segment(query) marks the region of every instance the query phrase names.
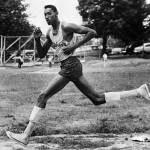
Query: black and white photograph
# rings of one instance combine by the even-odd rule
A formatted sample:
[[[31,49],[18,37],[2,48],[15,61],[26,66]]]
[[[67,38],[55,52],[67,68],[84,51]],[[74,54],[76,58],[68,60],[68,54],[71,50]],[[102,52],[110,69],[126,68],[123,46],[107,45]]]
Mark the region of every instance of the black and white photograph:
[[[1,0],[0,3],[0,90],[0,150],[150,150],[150,0]]]

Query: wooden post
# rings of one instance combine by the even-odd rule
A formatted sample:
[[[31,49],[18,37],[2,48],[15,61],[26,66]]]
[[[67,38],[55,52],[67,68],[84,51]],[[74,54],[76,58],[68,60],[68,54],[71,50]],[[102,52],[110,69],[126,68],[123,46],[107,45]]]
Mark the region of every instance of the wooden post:
[[[36,54],[36,47],[35,38],[34,40],[34,64],[35,66],[36,58],[35,60]]]
[[[1,35],[1,65],[3,63],[2,60],[3,61],[2,57],[3,51],[3,36]]]
[[[4,54],[4,65],[5,63],[5,55],[6,43],[6,37],[4,37],[4,46],[3,50]]]

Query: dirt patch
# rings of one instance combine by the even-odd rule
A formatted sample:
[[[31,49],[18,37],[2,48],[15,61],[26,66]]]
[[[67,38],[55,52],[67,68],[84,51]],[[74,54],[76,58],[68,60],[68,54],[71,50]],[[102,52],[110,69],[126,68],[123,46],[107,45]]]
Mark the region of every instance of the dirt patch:
[[[24,147],[16,143],[5,138],[2,138],[1,136],[0,143],[0,149],[3,150],[48,150],[138,150],[149,150],[150,148],[150,143],[148,142],[137,142],[131,141],[131,135],[124,134],[120,135],[110,134],[93,134],[89,135],[56,135],[46,136],[32,137],[30,142],[27,147]]]

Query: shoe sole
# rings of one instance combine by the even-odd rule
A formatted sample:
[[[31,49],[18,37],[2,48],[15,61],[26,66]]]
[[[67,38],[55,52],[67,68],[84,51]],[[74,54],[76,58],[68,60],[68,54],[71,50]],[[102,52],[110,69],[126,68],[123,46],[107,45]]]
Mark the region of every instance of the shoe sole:
[[[145,87],[150,101],[150,94],[148,86],[145,84],[144,85]]]
[[[25,144],[12,137],[10,134],[10,131],[6,131],[6,135],[12,140],[25,147],[27,147],[27,144]]]

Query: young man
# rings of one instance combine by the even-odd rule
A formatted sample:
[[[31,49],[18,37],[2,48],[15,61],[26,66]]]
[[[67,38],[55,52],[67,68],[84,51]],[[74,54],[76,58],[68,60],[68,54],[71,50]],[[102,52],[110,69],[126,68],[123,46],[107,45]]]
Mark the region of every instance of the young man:
[[[75,84],[80,91],[84,94],[92,101],[94,105],[98,105],[103,104],[110,101],[117,101],[129,97],[136,97],[140,96],[146,99],[146,100],[150,100],[150,96],[147,85],[145,84],[134,90],[121,92],[112,92],[101,94],[101,95],[94,90],[88,82],[84,76],[82,72],[82,66],[78,58],[74,54],[75,49],[82,45],[96,36],[96,32],[92,29],[85,27],[76,25],[72,23],[60,22],[58,18],[58,12],[55,6],[51,5],[47,5],[44,12],[46,20],[49,26],[50,26],[46,35],[46,40],[43,46],[41,45],[40,38],[42,34],[40,29],[36,29],[34,32],[34,37],[36,42],[37,48],[38,53],[40,58],[44,58],[52,44],[53,43],[56,50],[56,54],[57,54],[61,63],[61,69],[59,73],[54,78],[50,83],[46,89],[40,94],[37,100],[37,104],[34,107],[29,119],[29,122],[25,130],[22,134],[16,134],[9,131],[6,132],[9,138],[25,146],[28,144],[30,137],[35,126],[39,121],[44,113],[44,110],[46,106],[47,100],[67,85],[71,80]],[[74,37],[74,33],[85,34],[82,40],[77,42]]]

